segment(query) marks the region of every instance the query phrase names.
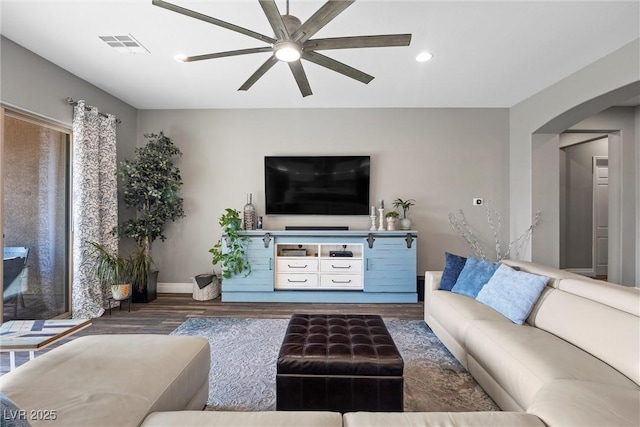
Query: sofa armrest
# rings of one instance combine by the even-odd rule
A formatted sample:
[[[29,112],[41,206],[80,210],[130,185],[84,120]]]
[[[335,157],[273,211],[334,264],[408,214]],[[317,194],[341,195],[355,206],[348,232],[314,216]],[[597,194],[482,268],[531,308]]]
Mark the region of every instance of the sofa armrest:
[[[443,271],[425,271],[425,293],[428,291],[437,290],[439,287]]]

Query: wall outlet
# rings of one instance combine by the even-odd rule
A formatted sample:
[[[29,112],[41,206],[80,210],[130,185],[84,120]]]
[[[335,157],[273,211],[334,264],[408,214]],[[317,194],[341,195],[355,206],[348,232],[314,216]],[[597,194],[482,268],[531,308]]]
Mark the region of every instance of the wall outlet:
[[[483,198],[473,198],[473,205],[476,206],[482,206],[484,205],[484,201]]]

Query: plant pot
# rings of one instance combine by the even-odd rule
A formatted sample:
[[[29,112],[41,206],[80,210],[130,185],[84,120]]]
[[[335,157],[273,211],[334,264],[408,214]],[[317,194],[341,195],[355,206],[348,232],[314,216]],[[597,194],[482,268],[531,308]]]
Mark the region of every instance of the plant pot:
[[[386,218],[387,222],[387,229],[388,231],[392,231],[397,230],[397,218],[393,217],[388,217]]]
[[[111,286],[112,298],[117,301],[127,300],[132,294],[132,290],[133,286],[128,283],[120,284]]]
[[[133,299],[132,297],[134,303],[147,303],[152,301],[157,298],[157,285],[158,271],[152,271],[149,273],[148,280],[146,286],[142,289],[135,288],[133,294]]]
[[[409,230],[411,229],[411,225],[412,223],[410,218],[402,218],[401,220],[400,218],[399,225],[401,230]]]

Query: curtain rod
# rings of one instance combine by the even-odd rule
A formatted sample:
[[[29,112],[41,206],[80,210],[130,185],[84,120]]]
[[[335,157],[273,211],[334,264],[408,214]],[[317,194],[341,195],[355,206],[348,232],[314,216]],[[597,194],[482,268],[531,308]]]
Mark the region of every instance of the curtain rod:
[[[78,102],[73,99],[74,98],[68,97],[64,100],[69,104],[75,106],[79,105],[78,104]],[[104,113],[100,112],[98,114],[103,117],[108,117],[108,115]],[[118,124],[122,123],[120,119],[116,118],[116,123]],[[90,110],[91,108],[87,106],[85,106],[86,111],[87,110]]]

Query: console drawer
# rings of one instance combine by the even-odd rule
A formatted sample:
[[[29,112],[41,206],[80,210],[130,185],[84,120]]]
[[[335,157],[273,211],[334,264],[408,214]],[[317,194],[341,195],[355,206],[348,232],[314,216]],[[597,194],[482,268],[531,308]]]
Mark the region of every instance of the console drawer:
[[[308,274],[304,273],[277,273],[276,278],[275,289],[299,289],[318,288],[318,275],[315,273]]]
[[[294,273],[317,272],[318,270],[318,259],[303,259],[297,258],[285,259],[279,258],[277,260],[276,271],[280,273]]]
[[[321,277],[321,282],[320,284],[321,288],[346,289],[363,289],[362,275],[358,274],[322,274]]]
[[[334,258],[332,259],[325,259],[321,260],[320,266],[320,270],[324,273],[334,273],[345,274],[358,273],[362,272],[362,259],[340,258]]]

